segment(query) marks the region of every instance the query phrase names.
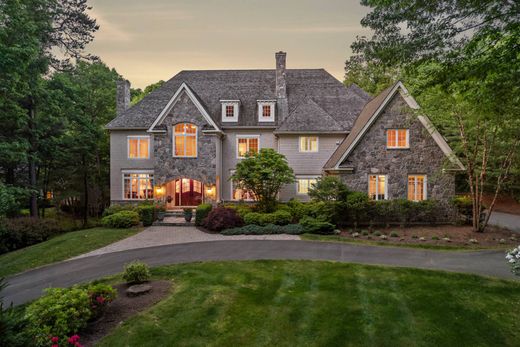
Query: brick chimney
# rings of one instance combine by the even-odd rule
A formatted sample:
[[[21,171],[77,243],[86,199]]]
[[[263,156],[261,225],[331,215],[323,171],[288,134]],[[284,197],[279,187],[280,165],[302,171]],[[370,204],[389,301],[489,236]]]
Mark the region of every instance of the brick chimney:
[[[276,94],[278,107],[278,111],[280,122],[282,122],[288,115],[287,89],[286,80],[286,52],[280,51],[275,53],[276,67]]]
[[[116,97],[116,109],[117,117],[130,107],[130,83],[127,79],[123,79],[116,82],[117,86]]]

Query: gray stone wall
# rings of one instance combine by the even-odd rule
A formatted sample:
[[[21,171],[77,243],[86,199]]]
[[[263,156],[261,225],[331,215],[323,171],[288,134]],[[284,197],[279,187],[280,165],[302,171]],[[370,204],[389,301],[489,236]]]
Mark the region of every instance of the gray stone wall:
[[[156,185],[161,185],[174,179],[181,178],[188,178],[198,180],[206,184],[216,184],[216,141],[220,140],[214,135],[206,135],[202,133],[203,128],[209,124],[207,122],[187,95],[183,93],[177,102],[161,124],[167,128],[166,134],[154,134],[154,177]],[[179,158],[173,157],[173,142],[172,134],[174,126],[179,123],[191,123],[197,125],[198,129],[197,134],[197,158]]]
[[[382,113],[341,166],[354,168],[354,173],[343,173],[341,177],[351,190],[368,192],[368,175],[373,174],[387,174],[388,186],[388,199],[407,198],[407,179],[409,174],[427,174],[427,198],[441,201],[444,206],[455,193],[455,182],[453,174],[443,172],[443,168],[446,163],[447,158],[424,127],[412,112],[402,97],[398,93]],[[386,129],[405,128],[409,129],[409,149],[386,149]]]

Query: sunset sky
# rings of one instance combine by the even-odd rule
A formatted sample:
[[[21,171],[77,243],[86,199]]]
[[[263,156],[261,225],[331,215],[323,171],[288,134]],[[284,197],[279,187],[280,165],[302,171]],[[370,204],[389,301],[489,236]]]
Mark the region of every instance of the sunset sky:
[[[359,0],[232,0],[228,1],[206,0],[88,0],[92,8],[91,15],[97,19],[100,28],[93,43],[88,46],[88,51],[98,56],[130,81],[134,87],[143,87],[160,79],[167,80],[181,70],[210,69],[237,69],[274,68],[274,53],[280,50],[287,51],[287,68],[314,68],[323,67],[339,79],[343,79],[344,62],[351,53],[350,46],[357,35],[368,35],[368,30],[361,27],[360,20],[369,10],[359,5]]]

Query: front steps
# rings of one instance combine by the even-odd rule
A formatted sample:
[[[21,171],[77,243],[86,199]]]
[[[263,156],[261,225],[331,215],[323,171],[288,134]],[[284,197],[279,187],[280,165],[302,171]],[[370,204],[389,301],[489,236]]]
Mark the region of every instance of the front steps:
[[[165,212],[165,216],[163,220],[164,221],[155,221],[152,226],[181,226],[183,227],[194,226],[195,211],[193,211],[193,215],[192,220],[191,222],[186,222],[184,217],[184,213],[183,210],[170,210]]]

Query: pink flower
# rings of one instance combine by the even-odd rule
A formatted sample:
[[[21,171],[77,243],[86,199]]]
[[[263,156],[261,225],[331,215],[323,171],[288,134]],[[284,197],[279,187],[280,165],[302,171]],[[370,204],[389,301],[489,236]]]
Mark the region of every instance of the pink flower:
[[[59,338],[55,336],[51,338],[51,342],[56,343],[59,341]]]
[[[105,298],[102,296],[98,296],[97,298],[96,296],[96,301],[101,304],[103,304],[105,302]]]
[[[51,347],[59,347],[59,345],[57,344],[52,344]]]

